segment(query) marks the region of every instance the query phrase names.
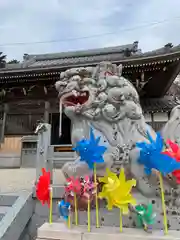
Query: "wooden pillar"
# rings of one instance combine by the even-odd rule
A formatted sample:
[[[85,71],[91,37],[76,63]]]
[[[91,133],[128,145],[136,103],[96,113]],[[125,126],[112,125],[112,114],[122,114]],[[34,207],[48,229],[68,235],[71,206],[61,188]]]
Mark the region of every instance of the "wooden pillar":
[[[9,108],[7,103],[5,103],[4,106],[4,110],[2,122],[0,134],[0,142],[1,144],[4,140],[4,135],[5,131],[6,121],[7,115]]]
[[[155,130],[154,127],[155,123],[154,125],[154,116],[152,112],[151,113],[152,124],[151,125],[154,130]]]
[[[44,121],[45,123],[49,123],[49,115],[50,103],[47,101],[45,101],[45,105],[44,116]]]

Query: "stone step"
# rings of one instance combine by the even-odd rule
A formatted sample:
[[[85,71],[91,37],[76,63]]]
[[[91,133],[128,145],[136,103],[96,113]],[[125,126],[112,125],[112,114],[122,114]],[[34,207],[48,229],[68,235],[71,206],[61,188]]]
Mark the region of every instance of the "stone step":
[[[11,206],[12,206],[16,200],[17,200],[18,196],[9,194],[2,194],[4,195],[0,195],[0,206],[8,206],[6,207]]]
[[[33,213],[34,207],[34,202],[32,198],[32,193],[27,191],[21,191],[16,197],[14,193],[10,194],[4,195],[5,196],[2,201],[0,202],[5,205],[4,200],[5,199],[6,199],[8,203],[12,203],[11,206],[0,206],[0,240],[18,240],[22,233],[26,225],[31,217]],[[13,203],[12,198],[13,200],[15,196],[16,198],[16,199]]]
[[[0,222],[4,216],[4,214],[0,214]]]
[[[10,208],[11,210],[11,207],[4,206],[0,206],[0,215],[5,215],[7,213]]]
[[[65,163],[70,162],[76,161],[75,160],[75,158],[73,157],[55,157],[57,158],[52,158],[51,161],[53,161],[54,168],[61,169]]]
[[[10,211],[11,207],[4,206],[0,206],[0,222],[2,219],[8,211],[9,209]]]
[[[172,231],[174,230],[169,231],[168,235],[164,236],[164,233],[161,231],[154,231],[151,233],[147,233],[141,229],[132,229],[124,228],[122,233],[120,233],[119,228],[115,227],[102,227],[98,229],[94,227],[92,227],[91,232],[87,232],[87,227],[83,226],[76,226],[78,227],[72,226],[72,229],[68,229],[65,223],[55,223],[51,224],[45,223],[38,229],[37,238],[36,240],[73,240],[102,240],[100,239],[107,240],[125,240],[123,239],[130,240],[146,240],[144,239],[153,240],[180,240],[180,236],[178,231]]]
[[[5,215],[6,215],[11,208],[13,204],[14,204],[18,197],[14,195],[6,194],[2,195],[0,195],[0,221],[2,220]]]

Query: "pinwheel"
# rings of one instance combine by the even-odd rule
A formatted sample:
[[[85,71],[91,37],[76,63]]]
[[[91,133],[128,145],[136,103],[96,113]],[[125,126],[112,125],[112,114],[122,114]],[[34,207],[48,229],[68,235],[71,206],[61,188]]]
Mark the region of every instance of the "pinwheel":
[[[72,149],[76,151],[77,151],[80,156],[80,161],[84,161],[88,164],[89,168],[94,170],[94,179],[95,185],[97,184],[96,169],[96,164],[104,162],[103,155],[105,152],[107,148],[104,146],[100,146],[98,145],[100,141],[100,137],[96,138],[94,135],[92,127],[90,130],[90,138],[88,139],[82,139],[81,141],[77,142],[76,147]],[[98,201],[97,190],[96,192],[96,226],[99,227],[99,212]]]
[[[42,171],[42,175],[40,176],[38,181],[36,185],[36,195],[38,200],[44,205],[46,203],[48,204],[49,210],[49,222],[51,225],[52,221],[52,189],[50,185],[50,171],[46,172],[46,171],[43,167]]]
[[[105,198],[107,201],[107,206],[108,210],[112,210],[113,206],[119,208],[120,210],[120,232],[122,232],[122,214],[128,214],[129,210],[128,208],[128,204],[136,205],[136,201],[131,194],[132,187],[136,186],[136,180],[133,179],[131,180],[126,181],[124,170],[122,167],[120,173],[119,178],[118,178],[116,174],[112,172],[108,169],[106,170],[107,174],[106,176],[99,178],[99,181],[104,183],[102,190],[99,194],[100,199],[101,198]]]
[[[89,176],[85,176],[82,183],[83,188],[82,189],[82,194],[85,198],[89,199],[94,195],[96,191],[97,183],[96,184],[91,180]]]
[[[137,223],[138,227],[142,227],[146,230],[148,229],[148,225],[153,225],[155,221],[156,214],[153,212],[153,208],[152,204],[148,204],[147,206],[143,205],[139,205],[135,206],[135,211],[137,214]]]
[[[180,163],[176,162],[176,160],[170,156],[163,154],[163,150],[164,146],[163,140],[160,134],[161,133],[157,133],[156,138],[154,141],[148,131],[147,134],[150,143],[143,142],[137,143],[136,144],[137,147],[140,148],[140,155],[138,160],[140,164],[144,164],[145,169],[145,173],[148,175],[151,174],[152,169],[154,169],[158,171],[164,175],[166,175],[174,171],[175,170],[180,169]]]
[[[77,194],[79,194],[80,195],[82,190],[82,186],[79,178],[77,178],[71,177],[67,179],[67,181],[65,189],[66,193],[71,193],[69,194],[73,195],[74,199],[75,217],[75,224],[78,225],[78,220],[77,205]]]
[[[62,216],[66,222],[67,220],[68,222],[68,226],[70,229],[71,223],[70,214],[70,210],[71,206],[69,202],[64,202],[66,201],[62,200],[58,203],[58,207],[60,216]]]
[[[77,143],[75,148],[72,149],[76,151],[79,153],[80,157],[80,161],[85,161],[88,165],[90,169],[94,169],[94,164],[97,163],[102,163],[104,162],[103,155],[105,152],[107,148],[104,146],[100,146],[98,145],[100,141],[100,137],[96,138],[95,137],[93,131],[92,127],[90,130],[90,136],[89,140],[87,139],[83,139],[78,142]]]
[[[87,199],[88,207],[87,211],[88,225],[88,231],[90,232],[91,227],[90,214],[91,216],[90,205],[91,201],[89,200],[94,196],[92,195],[96,194],[97,189],[95,184],[91,180],[89,176],[85,176],[82,182],[83,187],[82,190],[82,197],[85,197]]]
[[[176,159],[177,162],[180,162],[180,146],[179,148],[178,144],[175,143],[170,140],[167,140],[167,145],[169,145],[170,149],[167,149],[162,153],[166,154],[171,157]],[[177,183],[180,184],[180,170],[176,170],[172,172],[172,174],[176,179]]]
[[[66,184],[65,191],[70,193],[73,194],[73,193],[80,194],[81,192],[81,187],[82,189],[81,183],[79,178],[69,177],[71,178],[66,179]]]
[[[163,154],[164,145],[163,140],[159,132],[156,135],[156,140],[153,140],[153,139],[148,131],[147,134],[150,143],[142,142],[136,144],[137,147],[140,148],[140,155],[138,160],[140,164],[144,164],[146,174],[151,174],[152,169],[154,169],[159,172],[159,177],[161,192],[162,206],[164,214],[164,223],[165,233],[166,235],[168,231],[167,224],[167,220],[165,202],[164,196],[163,181],[162,174],[165,175],[170,173],[176,170],[180,169],[180,163],[178,163],[175,159],[170,156],[166,154]]]

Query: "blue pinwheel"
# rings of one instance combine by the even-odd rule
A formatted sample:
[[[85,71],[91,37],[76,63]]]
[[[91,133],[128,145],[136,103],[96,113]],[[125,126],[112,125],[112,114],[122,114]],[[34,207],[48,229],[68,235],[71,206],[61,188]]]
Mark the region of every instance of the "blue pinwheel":
[[[88,165],[90,169],[93,169],[95,163],[103,163],[104,161],[103,155],[105,152],[107,148],[104,146],[100,146],[98,145],[100,141],[100,137],[95,138],[92,127],[90,130],[90,138],[88,139],[83,139],[78,142],[77,143],[75,148],[72,149],[76,151],[77,151],[80,156],[80,161],[85,161]]]
[[[151,174],[152,169],[155,169],[164,175],[168,174],[174,171],[175,170],[180,169],[180,163],[179,163],[173,158],[165,154],[163,154],[164,143],[160,133],[157,133],[156,136],[156,140],[153,140],[153,139],[149,133],[148,131],[147,133],[148,139],[150,143],[142,142],[136,143],[136,145],[139,149],[140,147],[140,155],[138,161],[139,163],[144,165],[146,174],[149,175]]]
[[[66,220],[67,222],[68,219],[70,207],[71,206],[69,202],[64,202],[66,201],[62,200],[58,203],[58,207],[60,216],[64,218],[64,220]]]

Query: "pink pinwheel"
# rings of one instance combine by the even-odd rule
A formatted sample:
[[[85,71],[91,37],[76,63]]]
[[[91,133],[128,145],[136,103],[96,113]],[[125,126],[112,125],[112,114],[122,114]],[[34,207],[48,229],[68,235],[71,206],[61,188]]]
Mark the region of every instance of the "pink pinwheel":
[[[67,179],[67,181],[65,189],[66,193],[72,193],[81,194],[82,186],[79,178],[78,178],[71,177]]]
[[[78,203],[77,199],[78,195],[80,196],[82,188],[82,186],[79,178],[77,178],[71,177],[67,179],[66,187],[65,188],[65,192],[69,194],[65,194],[66,198],[72,207],[72,208],[75,212],[75,224],[78,225]]]
[[[92,181],[91,180],[89,176],[85,176],[84,179],[83,183],[82,196],[88,199],[89,199],[94,196],[96,189],[95,183]]]
[[[176,158],[174,159],[178,162],[180,162],[180,146],[179,148],[178,144],[175,143],[170,140],[167,140],[167,145],[171,146],[170,147],[170,149],[166,149],[163,153],[173,158]],[[178,184],[180,184],[180,170],[176,170],[172,172],[172,174],[176,179]]]

